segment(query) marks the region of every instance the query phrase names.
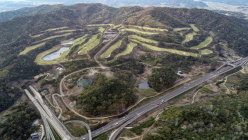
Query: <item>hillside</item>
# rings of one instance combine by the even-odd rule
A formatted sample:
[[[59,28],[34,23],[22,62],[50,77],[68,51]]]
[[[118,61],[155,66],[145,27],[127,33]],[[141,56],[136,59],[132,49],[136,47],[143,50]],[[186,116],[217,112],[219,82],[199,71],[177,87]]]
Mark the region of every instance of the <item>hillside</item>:
[[[27,7],[19,9],[14,11],[2,12],[0,14],[0,22],[1,22],[13,19],[14,18],[19,17],[30,16],[38,14],[47,13],[55,11],[65,6],[62,5],[43,5],[39,6],[30,8]]]

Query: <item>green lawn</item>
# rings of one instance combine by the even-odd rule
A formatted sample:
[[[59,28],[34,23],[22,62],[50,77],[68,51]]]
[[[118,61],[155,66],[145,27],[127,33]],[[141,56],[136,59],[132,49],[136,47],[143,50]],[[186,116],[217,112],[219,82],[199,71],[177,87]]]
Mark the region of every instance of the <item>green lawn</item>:
[[[158,34],[158,32],[149,32],[141,31],[137,29],[133,29],[123,28],[125,29],[121,29],[121,31],[128,31],[133,32],[139,34],[151,35]]]
[[[126,46],[128,47],[124,50],[126,51],[122,51],[124,52],[118,54],[118,55],[115,56],[115,58],[118,58],[120,56],[126,55],[132,52],[133,48],[137,46],[138,45],[134,43],[130,43]]]
[[[192,33],[187,34],[185,40],[181,43],[185,43],[190,41],[193,40],[194,35],[198,34],[194,32]]]
[[[89,51],[95,47],[99,44],[100,38],[98,40],[97,36],[100,34],[96,34],[98,35],[93,35],[91,39],[86,43],[83,45],[79,47],[78,51],[77,51],[79,55],[83,55],[87,53]]]
[[[212,37],[208,37],[205,41],[201,43],[197,46],[192,47],[190,48],[196,50],[201,49],[208,46],[213,40],[213,38]]]
[[[171,49],[169,49],[161,48],[147,44],[134,40],[131,41],[142,44],[143,46],[148,48],[154,51],[163,51],[173,53],[180,55],[191,56],[197,57],[198,55],[194,53],[187,52]]]
[[[114,26],[114,24],[92,24],[90,25],[86,25],[89,26]]]
[[[121,46],[122,40],[119,41],[110,47],[106,52],[101,55],[102,58],[107,58],[111,56],[111,54],[113,51]]]
[[[99,30],[102,34],[105,30],[105,28],[100,27]]]
[[[133,27],[145,30],[158,31],[162,32],[167,31],[169,30],[167,29],[153,28],[149,27],[141,26],[127,25],[130,27]]]
[[[134,39],[135,39],[142,42],[149,43],[158,44],[158,42],[154,40],[148,39],[135,35],[130,35],[129,38]]]
[[[205,50],[201,50],[201,54],[204,55],[210,54],[214,52],[212,50],[204,49]]]
[[[179,31],[186,30],[190,30],[192,28],[186,28],[188,27],[184,28],[174,28],[173,31],[178,32]]]
[[[191,28],[196,32],[197,32],[201,31],[193,24],[190,24]]]
[[[42,46],[47,42],[45,42],[32,46],[28,47],[23,51],[18,55],[25,55],[30,51]]]

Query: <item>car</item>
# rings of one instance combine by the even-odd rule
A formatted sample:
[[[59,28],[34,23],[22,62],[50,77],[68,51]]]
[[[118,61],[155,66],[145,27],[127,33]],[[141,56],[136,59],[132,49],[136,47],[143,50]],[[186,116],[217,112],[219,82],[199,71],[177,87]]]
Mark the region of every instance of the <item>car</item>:
[[[85,138],[82,139],[85,140]]]
[[[165,100],[160,101],[163,103],[164,101]]]
[[[118,125],[118,121],[117,123],[114,125]]]
[[[160,103],[156,104],[159,105],[160,105]]]

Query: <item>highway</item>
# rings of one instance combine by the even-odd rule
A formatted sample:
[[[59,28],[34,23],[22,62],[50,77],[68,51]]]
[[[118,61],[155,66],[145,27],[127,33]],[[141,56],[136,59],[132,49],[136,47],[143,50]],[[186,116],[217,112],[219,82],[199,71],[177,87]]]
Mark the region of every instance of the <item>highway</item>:
[[[141,115],[157,107],[158,107],[157,103],[161,104],[185,92],[191,89],[196,86],[197,86],[206,81],[220,75],[230,71],[236,68],[241,66],[248,61],[248,57],[246,57],[235,62],[230,65],[228,65],[211,73],[210,73],[203,77],[181,88],[162,97],[132,112],[126,116],[115,120],[116,121],[111,122],[108,124],[92,132],[92,137],[95,137],[99,135],[115,128],[118,128],[116,132],[112,135],[111,140],[114,140],[117,136],[122,130],[125,126],[129,124],[136,119]],[[83,138],[87,139],[88,135],[86,135],[81,137],[82,140]],[[120,125],[124,122],[127,122],[122,125]]]

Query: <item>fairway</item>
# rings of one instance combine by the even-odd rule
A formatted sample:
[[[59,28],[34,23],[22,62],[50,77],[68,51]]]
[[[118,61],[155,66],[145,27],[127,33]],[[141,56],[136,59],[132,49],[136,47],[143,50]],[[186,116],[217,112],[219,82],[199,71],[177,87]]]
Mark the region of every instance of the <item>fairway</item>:
[[[159,34],[155,32],[148,32],[142,31],[135,29],[130,29],[124,28],[126,29],[121,29],[121,31],[128,31],[133,32],[139,34],[152,35]]]
[[[59,31],[55,32],[55,33],[59,33],[70,32],[77,31],[75,30],[63,30]]]
[[[43,32],[42,34],[38,34],[33,36],[30,34],[31,37],[35,38],[40,36],[44,34]]]
[[[190,30],[192,28],[186,28],[188,27],[184,28],[175,28],[172,30],[176,32],[186,30]]]
[[[187,34],[185,39],[182,43],[182,44],[190,41],[193,40],[193,36],[197,34],[197,33],[194,32],[192,33]]]
[[[213,53],[213,51],[212,50],[204,49],[205,50],[201,50],[201,54],[203,55],[207,55]]]
[[[115,56],[115,58],[118,58],[120,56],[126,55],[131,53],[133,49],[133,48],[137,46],[138,45],[134,43],[130,43],[126,46],[128,47],[124,50],[126,51],[122,51],[124,52],[118,54],[118,55]]]
[[[187,52],[171,49],[169,49],[161,48],[147,44],[139,42],[140,41],[132,40],[133,41],[137,43],[144,45],[143,46],[148,48],[154,51],[163,51],[173,53],[180,55],[191,56],[197,57],[198,55],[194,53]]]
[[[167,29],[153,28],[142,26],[140,26],[128,25],[128,27],[133,27],[145,30],[157,31],[164,32],[169,30]]]
[[[114,24],[92,24],[90,25],[86,25],[89,26],[114,26]]]
[[[139,41],[147,43],[158,44],[158,42],[154,40],[148,39],[135,35],[130,35],[129,38],[138,40]]]
[[[59,62],[54,60],[48,61],[46,61],[42,60],[42,58],[51,53],[56,51],[57,49],[58,48],[54,47],[53,48],[41,53],[36,57],[35,62],[36,63],[40,65],[45,65],[56,64]]]
[[[79,47],[78,52],[79,55],[83,55],[87,53],[89,51],[95,47],[99,44],[100,39],[101,38],[97,39],[97,36],[101,34],[96,34],[98,35],[93,35],[91,39],[86,43],[83,45]]]
[[[50,29],[44,31],[46,32],[47,31],[51,31],[63,29],[68,28],[67,26],[63,26],[65,27],[53,28]]]
[[[192,47],[189,49],[193,49],[196,50],[201,49],[208,46],[213,40],[213,38],[212,37],[208,37],[205,41],[201,43],[197,46]]]
[[[110,47],[106,52],[101,55],[102,58],[107,58],[111,56],[111,54],[113,51],[121,46],[122,40],[119,41]]]
[[[45,45],[46,42],[45,42],[32,46],[25,48],[25,50],[18,54],[21,55],[25,55],[30,51],[42,46]]]
[[[59,37],[68,36],[66,35],[71,35],[73,33],[65,33],[67,34],[58,35],[49,37],[42,40],[36,42],[40,42],[47,41],[47,40]]]
[[[193,24],[190,24],[191,28],[196,32],[197,32],[201,31]]]
[[[100,27],[99,30],[102,34],[105,30],[105,28]]]

